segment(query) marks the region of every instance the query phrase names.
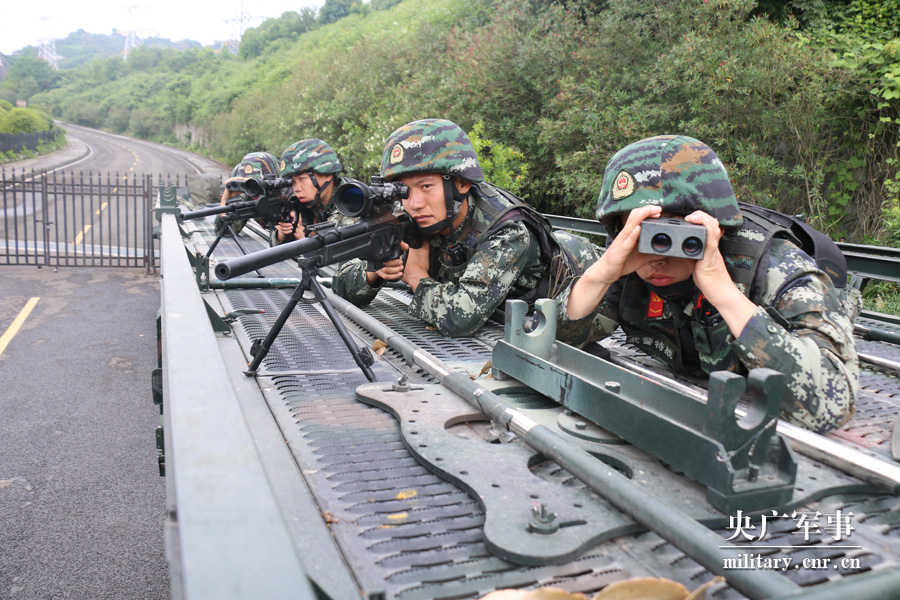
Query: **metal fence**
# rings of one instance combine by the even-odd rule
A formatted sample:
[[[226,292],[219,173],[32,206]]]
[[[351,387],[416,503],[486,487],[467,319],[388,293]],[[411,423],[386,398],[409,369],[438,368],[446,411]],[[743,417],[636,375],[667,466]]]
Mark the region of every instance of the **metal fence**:
[[[0,170],[0,265],[135,267],[145,267],[148,273],[158,269],[151,214],[154,187],[151,175],[126,174],[105,175],[60,172],[47,174],[43,172]]]
[[[42,143],[47,143],[54,142],[60,136],[65,134],[60,130],[56,130],[32,133],[24,133],[10,134],[0,133],[0,152],[5,152],[9,151],[20,152],[24,150],[29,150],[34,151]]]

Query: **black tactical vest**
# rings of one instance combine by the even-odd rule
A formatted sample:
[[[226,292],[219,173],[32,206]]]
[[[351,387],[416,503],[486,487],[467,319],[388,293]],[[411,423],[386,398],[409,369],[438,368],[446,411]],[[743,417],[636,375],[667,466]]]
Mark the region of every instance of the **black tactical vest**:
[[[485,183],[473,184],[474,193],[470,192],[467,220],[472,220],[476,211],[481,211],[486,217],[468,224],[464,222],[460,228],[464,233],[459,242],[464,248],[465,260],[452,261],[438,258],[439,264],[435,265],[435,256],[432,252],[432,266],[439,268],[439,280],[455,280],[465,270],[466,264],[476,252],[479,245],[502,228],[514,222],[522,222],[528,229],[540,247],[541,264],[549,266],[544,268],[538,286],[514,297],[531,303],[542,297],[555,297],[578,271],[576,260],[555,239],[549,222],[537,211],[507,190]]]
[[[715,308],[697,291],[691,296],[666,301],[654,292],[635,273],[625,277],[619,300],[620,325],[625,333],[627,341],[679,372],[708,373],[718,370],[742,371],[743,367],[729,345],[729,328]],[[743,212],[744,222],[740,229],[724,235],[719,245],[732,279],[740,290],[755,304],[759,303],[764,288],[770,244],[775,237],[796,241],[787,229],[761,216]]]

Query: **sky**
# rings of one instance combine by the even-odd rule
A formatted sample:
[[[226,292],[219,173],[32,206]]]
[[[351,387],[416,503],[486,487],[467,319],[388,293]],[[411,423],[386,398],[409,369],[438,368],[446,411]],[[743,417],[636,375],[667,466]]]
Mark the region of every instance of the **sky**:
[[[71,0],[38,0],[33,4],[25,0],[1,0],[0,5],[0,53],[9,55],[29,45],[39,46],[42,39],[60,39],[79,29],[92,33],[111,35],[114,30],[138,32],[139,37],[157,36],[175,41],[193,39],[204,45],[212,45],[215,41],[230,39],[237,34],[242,13],[246,16],[247,27],[257,26],[266,18],[278,17],[287,10],[300,11],[304,6],[321,7],[325,0],[264,0],[260,2],[241,0],[94,0],[87,2],[75,2]]]

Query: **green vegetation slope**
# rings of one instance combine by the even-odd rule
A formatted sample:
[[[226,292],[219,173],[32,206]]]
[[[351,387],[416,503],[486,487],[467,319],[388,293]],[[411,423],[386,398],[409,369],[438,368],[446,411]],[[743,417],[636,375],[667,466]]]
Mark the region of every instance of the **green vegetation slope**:
[[[352,175],[363,179],[377,170],[384,139],[397,125],[432,115],[452,119],[476,134],[491,179],[517,187],[530,202],[546,212],[591,217],[606,161],[618,147],[652,134],[683,133],[709,142],[725,161],[741,200],[807,215],[812,223],[838,238],[896,244],[900,225],[900,48],[896,28],[900,0],[797,0],[790,4],[776,0],[664,0],[652,3],[576,0],[418,0],[357,2],[329,0],[318,17],[288,13],[246,33],[241,53],[140,48],[125,61],[115,58],[96,60],[82,69],[54,72],[57,78],[30,98],[64,120],[189,147],[232,164],[249,151],[267,150],[277,155],[294,140],[316,136],[331,143]]]

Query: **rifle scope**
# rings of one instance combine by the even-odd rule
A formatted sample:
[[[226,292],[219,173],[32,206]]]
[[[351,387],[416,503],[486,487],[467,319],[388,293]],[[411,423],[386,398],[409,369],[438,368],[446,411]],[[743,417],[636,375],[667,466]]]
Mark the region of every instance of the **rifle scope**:
[[[336,209],[347,217],[366,217],[376,208],[409,198],[409,188],[404,184],[397,182],[385,182],[384,178],[379,176],[372,176],[368,185],[358,180],[350,179],[336,188],[333,198]]]
[[[288,178],[264,179],[256,178],[250,178],[242,181],[240,180],[226,182],[226,189],[230,191],[235,191],[243,193],[250,197],[255,197],[274,190],[279,190],[285,187],[291,186],[291,180]]]

